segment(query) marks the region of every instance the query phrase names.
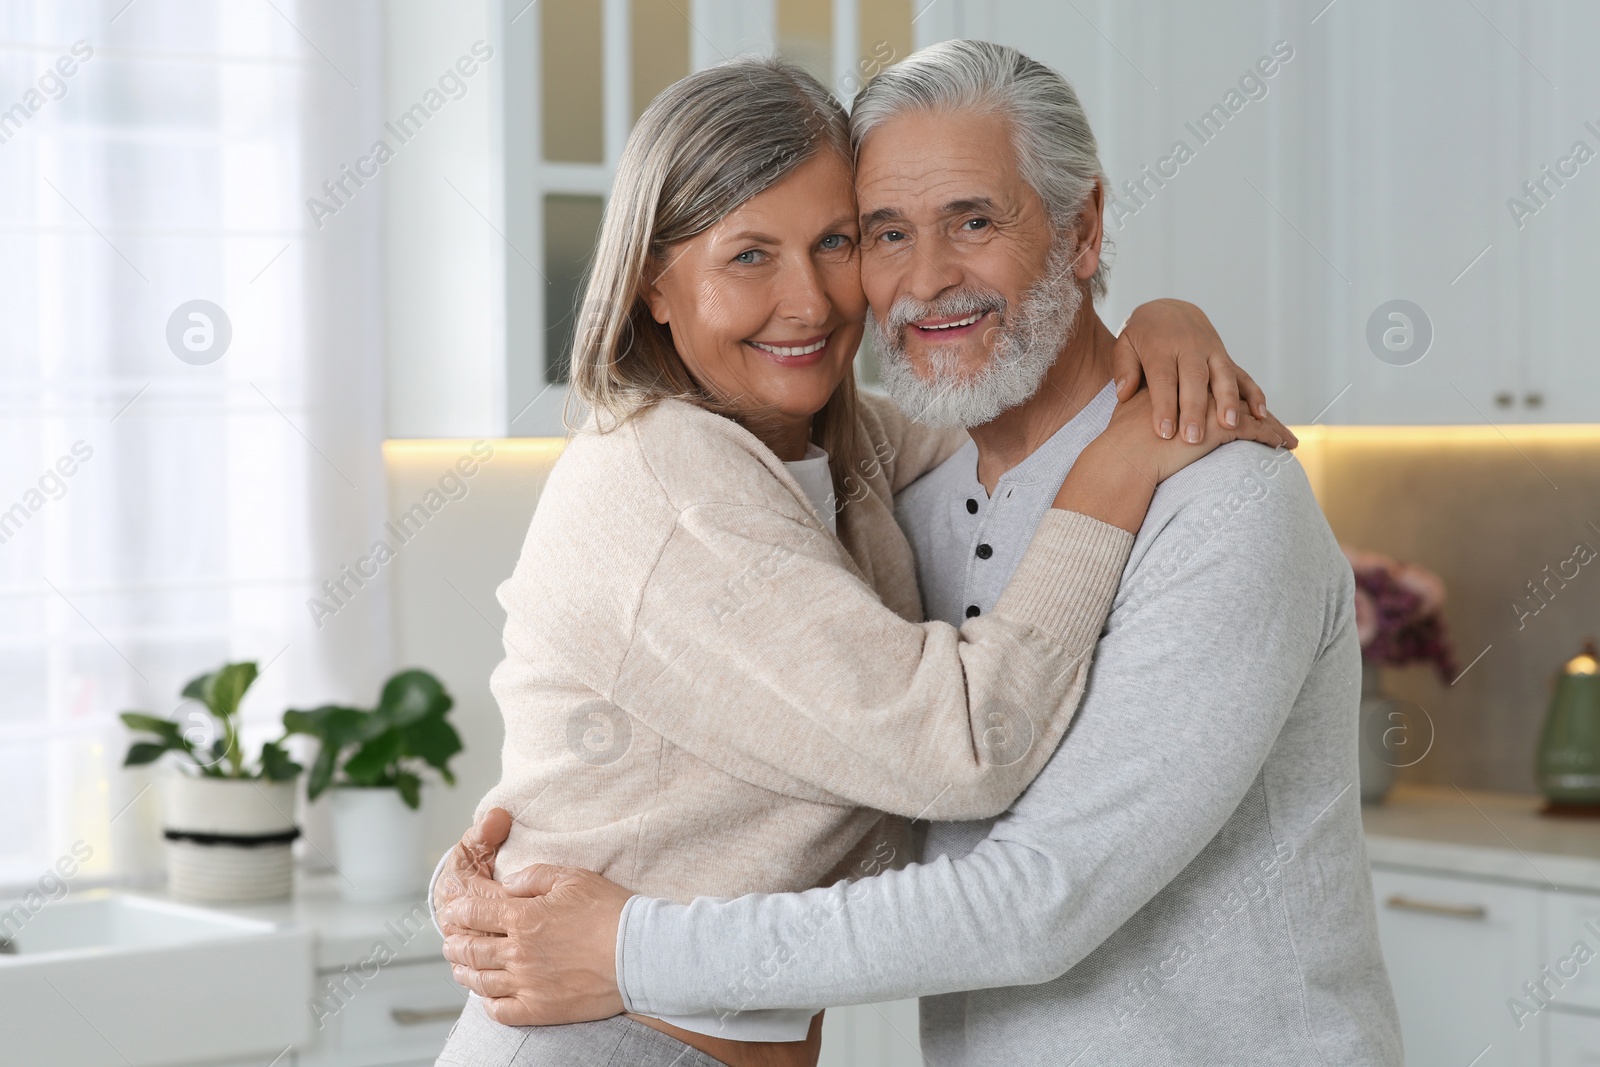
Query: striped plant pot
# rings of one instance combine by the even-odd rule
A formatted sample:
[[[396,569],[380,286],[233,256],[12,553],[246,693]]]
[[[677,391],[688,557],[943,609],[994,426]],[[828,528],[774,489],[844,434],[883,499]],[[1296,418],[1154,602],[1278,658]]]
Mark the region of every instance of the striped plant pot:
[[[164,812],[168,889],[174,896],[204,902],[245,902],[288,898],[292,888],[293,862],[291,845],[300,832],[294,823],[295,782],[197,777],[175,773],[164,781]]]

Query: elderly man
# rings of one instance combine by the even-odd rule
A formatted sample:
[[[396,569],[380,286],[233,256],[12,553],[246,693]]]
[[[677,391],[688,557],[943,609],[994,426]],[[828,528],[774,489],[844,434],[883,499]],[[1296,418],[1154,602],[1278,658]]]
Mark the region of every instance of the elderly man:
[[[1359,658],[1349,570],[1291,454],[1241,442],[1225,446],[1160,486],[1136,542],[1075,725],[1031,788],[998,820],[930,826],[921,863],[802,893],[677,904],[635,896],[589,872],[534,867],[509,879],[504,898],[443,893],[445,923],[510,937],[451,936],[446,945],[460,981],[498,1000],[502,1022],[557,1023],[604,1017],[625,1009],[660,1014],[819,1007],[922,995],[922,1042],[934,1064],[1400,1064],[1400,1033],[1380,951],[1355,788]],[[928,617],[957,623],[994,605],[1066,471],[1112,414],[1111,336],[1088,298],[1103,291],[1101,248],[1105,182],[1085,113],[1065,80],[1010,48],[961,40],[922,50],[878,77],[858,97],[852,117],[862,218],[862,270],[888,386],[902,406],[932,422],[970,427],[973,443],[903,494],[899,516],[914,545]],[[454,876],[470,875],[504,833],[503,813],[479,826],[451,862]],[[1221,612],[1227,623],[1196,629],[1194,620]]]

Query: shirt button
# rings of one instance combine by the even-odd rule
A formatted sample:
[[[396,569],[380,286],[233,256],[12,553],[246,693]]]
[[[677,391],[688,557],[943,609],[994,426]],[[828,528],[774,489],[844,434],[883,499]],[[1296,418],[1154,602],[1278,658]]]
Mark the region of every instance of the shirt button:
[[[991,546],[986,544],[979,544],[976,549],[976,554],[979,559],[986,560],[990,558],[993,554],[993,550]]]
[[[975,498],[968,498],[966,502],[966,508],[969,514],[976,514],[979,510],[977,502]]]
[[[965,614],[967,618],[972,618],[977,616],[981,613],[979,607],[975,605],[969,605],[966,609]]]

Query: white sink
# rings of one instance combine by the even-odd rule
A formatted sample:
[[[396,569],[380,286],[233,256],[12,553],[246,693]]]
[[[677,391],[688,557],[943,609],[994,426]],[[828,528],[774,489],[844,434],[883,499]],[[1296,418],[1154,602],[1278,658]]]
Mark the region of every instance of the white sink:
[[[32,909],[0,903],[0,933],[10,937],[13,954],[0,954],[0,1014],[6,1018],[2,1059],[9,1064],[60,1064],[75,1067],[154,1067],[258,1057],[261,1064],[308,1039],[313,972],[311,934],[208,909],[121,893],[95,891]]]

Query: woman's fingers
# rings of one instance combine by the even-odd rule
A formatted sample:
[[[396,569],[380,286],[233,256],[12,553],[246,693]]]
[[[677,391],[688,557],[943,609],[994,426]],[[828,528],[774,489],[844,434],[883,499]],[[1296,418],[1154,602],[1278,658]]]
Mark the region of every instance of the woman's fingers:
[[[1241,368],[1235,367],[1241,398],[1247,406],[1247,410],[1259,418],[1267,416],[1266,399],[1264,392],[1249,374]]]
[[[1241,425],[1237,432],[1239,439],[1254,441],[1275,448],[1285,448],[1292,449],[1298,446],[1298,439],[1286,425],[1269,413],[1263,418],[1257,418],[1254,414],[1246,413],[1241,420]]]
[[[1220,423],[1225,428],[1233,429],[1239,425],[1240,389],[1242,373],[1224,352],[1214,352],[1209,361],[1211,391]]]
[[[1200,442],[1204,435],[1207,411],[1213,400],[1211,386],[1212,378],[1209,358],[1197,352],[1185,351],[1177,356],[1177,370],[1179,381],[1179,417],[1183,440],[1191,444]]]
[[[1280,439],[1281,443],[1276,447],[1297,448],[1299,440],[1289,427],[1268,412],[1263,420],[1264,424],[1276,438]]]
[[[1140,358],[1130,333],[1125,332],[1117,338],[1112,351],[1112,370],[1118,401],[1125,402],[1136,392],[1141,383],[1143,375],[1140,364]]]
[[[1153,360],[1143,366],[1151,409],[1152,425],[1158,436],[1164,440],[1170,440],[1176,436],[1178,415],[1179,383],[1177,361],[1175,357],[1163,360]]]

